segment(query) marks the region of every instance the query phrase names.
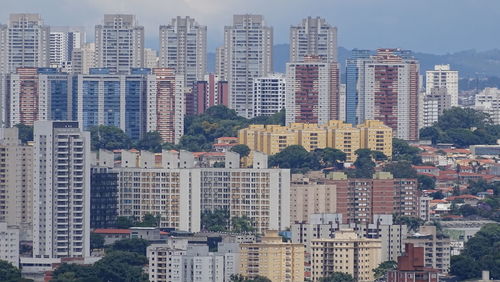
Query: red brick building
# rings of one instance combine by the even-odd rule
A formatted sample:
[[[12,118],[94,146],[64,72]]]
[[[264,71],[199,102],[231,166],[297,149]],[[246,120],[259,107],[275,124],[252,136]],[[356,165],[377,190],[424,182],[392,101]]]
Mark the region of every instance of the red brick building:
[[[387,281],[390,282],[438,282],[438,270],[430,268],[426,268],[424,262],[424,247],[416,247],[412,244],[407,243],[405,246],[405,254],[399,257],[398,258],[398,263],[397,270],[390,271],[388,272]]]

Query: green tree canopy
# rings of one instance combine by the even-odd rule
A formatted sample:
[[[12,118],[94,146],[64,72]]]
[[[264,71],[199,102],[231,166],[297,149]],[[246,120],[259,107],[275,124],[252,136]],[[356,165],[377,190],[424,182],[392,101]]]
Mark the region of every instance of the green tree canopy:
[[[317,169],[319,166],[318,160],[314,157],[300,145],[293,145],[286,148],[280,152],[276,154],[269,157],[269,166],[272,167],[288,168],[291,169],[292,173],[303,172],[312,169]]]
[[[250,148],[247,145],[243,144],[238,144],[231,148],[230,151],[238,153],[241,156],[239,157],[244,157],[248,156],[250,152]]]
[[[419,157],[420,149],[417,148],[409,145],[406,141],[400,139],[394,138],[393,139],[393,153],[392,160],[395,161],[408,161],[412,163],[413,165],[417,165],[422,164],[422,160],[420,156]]]
[[[413,217],[396,215],[394,217],[394,224],[396,224],[407,225],[409,230],[416,232],[419,228],[424,222],[422,219],[415,217]]]
[[[91,140],[91,144],[92,150],[107,149],[105,150],[126,149],[130,149],[132,143],[130,139],[120,128],[113,126],[107,126],[101,125],[90,128]]]
[[[436,179],[437,178],[426,175],[418,175],[417,178],[418,182],[418,186],[420,190],[431,190],[435,189]]]
[[[9,262],[2,260],[0,260],[0,281],[12,282],[16,282],[21,281],[21,270],[16,267]]]
[[[374,161],[374,154],[372,150],[366,149],[359,149],[354,153],[358,156],[354,163],[355,169],[348,171],[349,177],[358,178],[372,178],[375,171],[375,167],[376,165]]]
[[[413,168],[411,163],[408,161],[398,161],[396,162],[392,162],[385,165],[383,169],[384,171],[389,172],[395,177],[393,178],[417,178],[417,171]]]
[[[343,164],[346,160],[347,156],[346,153],[345,153],[340,150],[327,147],[329,148],[320,149],[316,149],[313,153],[319,161],[319,165],[323,168],[332,167],[334,167],[338,169],[342,169],[343,168]]]
[[[326,277],[320,278],[319,282],[355,282],[355,279],[349,274],[341,272],[335,272],[330,275]]]
[[[221,209],[213,211],[207,210],[202,212],[201,217],[201,224],[202,230],[205,230],[213,232],[229,231],[229,220],[230,218],[229,211],[225,210],[219,210]]]
[[[258,275],[257,276],[253,278],[249,278],[240,274],[232,274],[230,278],[230,282],[271,282],[271,280],[266,277]]]
[[[161,137],[159,132],[155,131],[151,132],[147,132],[144,137],[137,142],[135,146],[138,150],[145,150],[157,153],[161,152],[162,150],[163,141]]]
[[[90,247],[92,250],[95,249],[99,249],[103,248],[105,243],[105,239],[103,235],[91,232],[90,237]]]
[[[373,269],[374,274],[374,278],[377,279],[384,277],[388,271],[393,270],[395,270],[397,267],[397,262],[393,261],[386,261],[379,264],[379,266],[377,268]]]
[[[233,217],[231,220],[231,231],[238,233],[250,233],[255,231],[255,229],[252,225],[252,222],[250,218],[245,215],[241,217]]]
[[[116,241],[111,245],[110,245],[109,249],[112,251],[118,251],[134,253],[145,256],[146,254],[147,248],[150,244],[150,242],[144,239],[134,238],[130,238],[132,239],[124,239]]]

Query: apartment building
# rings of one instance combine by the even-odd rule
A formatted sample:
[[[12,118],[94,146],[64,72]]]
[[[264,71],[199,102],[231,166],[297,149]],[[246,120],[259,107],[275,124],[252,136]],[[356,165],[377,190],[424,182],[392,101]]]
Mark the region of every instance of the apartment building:
[[[270,116],[282,110],[285,106],[285,98],[286,82],[285,78],[282,74],[277,73],[266,76],[254,78],[253,83],[253,102],[254,116]]]
[[[86,257],[90,255],[90,165],[88,161],[90,157],[90,133],[81,131],[78,122],[68,121],[37,121],[34,126],[33,195],[33,258],[42,258]]]
[[[0,222],[0,260],[5,261],[10,263],[16,267],[19,267],[19,252],[20,230],[18,226],[9,225],[5,222]]]
[[[290,62],[299,62],[303,61],[305,57],[312,55],[318,56],[322,61],[330,63],[337,62],[337,28],[327,23],[325,19],[318,17],[307,17],[302,20],[300,24],[291,26],[290,29]]]
[[[315,239],[311,241],[312,250],[311,263],[311,273],[313,281],[318,281],[320,278],[328,276],[335,272],[341,272],[349,274],[357,281],[374,281],[374,276],[373,271],[381,262],[381,242],[377,239],[371,239],[361,238],[351,229],[346,229],[335,232],[335,238]]]
[[[440,273],[447,274],[450,268],[450,238],[437,232],[436,226],[421,226],[418,232],[408,237],[405,243],[410,243],[417,247],[424,247],[424,261],[425,267],[439,270]]]
[[[259,151],[269,155],[279,153],[287,147],[293,145],[300,145],[308,151],[312,151],[318,148],[324,148],[328,147],[338,149],[346,153],[347,162],[354,162],[356,158],[355,151],[362,148],[380,151],[389,157],[392,156],[392,129],[384,125],[379,121],[369,120],[355,127],[338,120],[330,120],[324,125],[301,123],[293,123],[287,126],[271,125],[251,125],[247,128],[239,130],[238,135],[240,144],[244,144],[254,151]]]
[[[458,101],[459,77],[458,71],[451,70],[451,68],[449,64],[446,65],[435,65],[433,70],[426,71],[426,85],[425,89],[427,95],[431,94],[434,90],[439,89],[444,90],[445,94],[450,97],[450,103],[449,107],[459,107]]]
[[[277,231],[267,230],[261,240],[261,242],[253,243],[246,243],[240,244],[241,249],[240,256],[240,268],[239,273],[245,276],[252,278],[258,276],[262,276],[266,277],[272,281],[277,282],[281,281],[286,282],[304,281],[304,245],[291,243],[283,242]]]
[[[424,247],[416,247],[412,244],[405,244],[405,251],[402,256],[398,257],[397,263],[397,269],[388,271],[387,276],[387,282],[439,282],[438,270],[426,267],[424,263]]]
[[[32,211],[33,203],[33,147],[30,145],[22,145],[18,137],[18,128],[4,128],[0,129],[0,167],[3,167],[0,171],[0,222],[4,222],[10,226],[18,226],[20,229],[21,240],[30,240],[32,235],[32,227],[33,215]]]

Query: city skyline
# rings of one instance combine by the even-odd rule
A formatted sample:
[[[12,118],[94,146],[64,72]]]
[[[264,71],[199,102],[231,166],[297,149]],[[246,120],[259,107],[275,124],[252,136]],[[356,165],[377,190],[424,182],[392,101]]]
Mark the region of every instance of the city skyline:
[[[170,1],[167,5],[160,0],[134,1],[121,1],[111,0],[103,2],[91,0],[78,1],[47,0],[42,2],[34,1],[21,1],[4,3],[0,16],[0,23],[6,23],[10,13],[21,12],[40,13],[46,24],[52,26],[85,26],[88,40],[93,38],[95,24],[101,23],[103,14],[112,13],[128,13],[136,15],[140,25],[145,26],[146,40],[146,47],[158,49],[158,29],[160,25],[168,24],[175,16],[189,16],[208,28],[208,51],[213,52],[223,41],[224,26],[231,24],[233,14],[251,13],[263,15],[267,24],[275,28],[275,44],[288,43],[290,25],[298,25],[302,19],[311,16],[323,17],[332,25],[338,28],[339,36],[338,45],[350,49],[354,48],[373,49],[390,46],[415,50],[421,52],[440,53],[455,52],[468,49],[486,50],[493,49],[500,45],[497,38],[489,35],[494,33],[498,25],[495,21],[500,12],[500,3],[492,0],[482,1],[481,5],[465,0],[454,1],[448,0],[438,2],[427,0],[412,3],[412,9],[409,13],[406,1],[386,0],[376,2],[367,0],[345,1],[317,1],[313,4],[299,1],[281,1],[265,2],[261,0],[250,2],[220,0],[207,2],[199,0]],[[75,21],[74,11],[78,11],[79,20]],[[453,14],[448,8],[453,4]],[[464,33],[468,39],[464,41]],[[476,26],[482,26],[479,31]],[[279,8],[282,12],[276,13]]]

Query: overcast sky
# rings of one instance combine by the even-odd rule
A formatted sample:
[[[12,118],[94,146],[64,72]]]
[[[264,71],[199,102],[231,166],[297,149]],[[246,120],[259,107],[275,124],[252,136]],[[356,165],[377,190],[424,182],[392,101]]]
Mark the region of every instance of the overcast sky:
[[[223,41],[223,27],[231,23],[233,14],[248,13],[263,14],[268,25],[274,26],[274,43],[288,43],[288,30],[290,25],[299,23],[302,18],[309,16],[320,16],[326,18],[329,23],[337,26],[339,46],[350,48],[360,48],[399,47],[423,52],[440,53],[454,52],[469,49],[486,50],[500,47],[500,0],[0,0],[0,22],[7,22],[9,13],[22,12],[33,12],[40,13],[47,24],[62,26],[86,26],[90,38],[95,24],[100,22],[104,13],[131,13],[136,15],[140,24],[145,26],[148,47],[157,48],[158,26],[169,22],[176,15],[194,17],[199,23],[208,26],[208,43],[210,52]]]

